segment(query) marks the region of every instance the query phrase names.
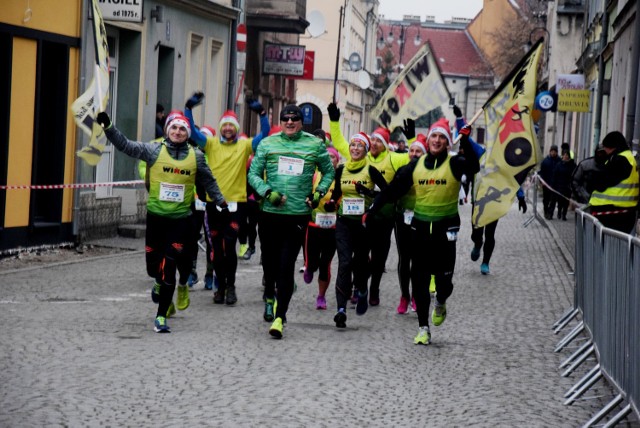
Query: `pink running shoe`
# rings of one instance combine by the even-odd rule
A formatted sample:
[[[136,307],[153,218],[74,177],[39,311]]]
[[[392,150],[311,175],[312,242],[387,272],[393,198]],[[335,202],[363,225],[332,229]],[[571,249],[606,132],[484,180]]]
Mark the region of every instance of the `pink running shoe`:
[[[415,300],[412,296],[411,301],[411,310],[414,312],[416,312],[416,305]]]
[[[409,300],[403,296],[402,296],[400,300],[400,302],[397,308],[397,313],[400,314],[405,314],[408,312]]]
[[[324,296],[317,295],[316,305],[316,309],[319,310],[326,310],[327,308],[326,300]]]

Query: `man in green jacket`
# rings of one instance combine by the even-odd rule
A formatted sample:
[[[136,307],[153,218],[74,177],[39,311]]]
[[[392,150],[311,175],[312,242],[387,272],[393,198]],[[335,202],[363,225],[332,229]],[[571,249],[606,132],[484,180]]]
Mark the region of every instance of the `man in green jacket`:
[[[249,183],[264,200],[258,223],[265,283],[265,321],[273,321],[268,334],[278,339],[282,337],[283,326],[294,286],[295,263],[302,245],[312,209],[317,206],[320,199],[327,191],[334,178],[335,172],[326,148],[322,141],[313,135],[302,131],[302,111],[295,105],[288,105],[280,112],[280,124],[282,131],[265,138],[258,147],[248,174]],[[313,177],[317,168],[323,176],[314,193],[313,188]],[[277,290],[277,307],[274,315],[274,307]]]

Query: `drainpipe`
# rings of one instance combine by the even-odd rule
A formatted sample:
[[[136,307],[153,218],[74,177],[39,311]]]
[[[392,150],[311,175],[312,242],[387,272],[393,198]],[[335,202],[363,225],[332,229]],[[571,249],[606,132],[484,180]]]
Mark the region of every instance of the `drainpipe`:
[[[237,18],[231,20],[231,34],[229,62],[229,74],[227,96],[227,105],[226,109],[235,111],[235,87],[236,83],[235,81],[237,73],[237,32],[238,18]],[[238,9],[240,8],[240,0],[233,0],[232,3],[233,8]]]
[[[596,147],[600,141],[602,122],[602,111],[603,97],[604,73],[605,75],[603,53],[607,43],[608,26],[609,16],[605,6],[602,19],[602,29],[599,46],[598,67],[598,73],[595,115],[594,128],[594,143],[593,147]]]
[[[80,195],[81,189],[75,188],[73,191],[73,203],[72,234],[75,238],[75,245],[81,244],[79,235],[80,207]],[[86,49],[84,49],[85,43],[82,43],[79,49],[80,67],[80,73],[78,87],[78,94],[83,93],[86,89],[85,84],[87,77],[86,71],[87,55]],[[88,1],[82,1],[82,25],[81,34],[82,40],[91,40],[88,34],[89,23],[88,18]],[[81,170],[83,161],[78,156],[74,156],[75,179],[74,183],[80,183],[82,178]],[[81,144],[85,137],[84,132],[74,124],[73,126],[76,128],[76,151],[81,148]]]
[[[632,149],[636,154],[640,153],[640,70],[640,45],[637,43],[632,43],[633,51],[631,76],[628,82],[635,82],[636,92],[630,90],[629,107],[626,119],[626,126],[625,135],[626,139],[632,143]],[[635,32],[633,40],[640,40],[640,0],[636,0],[635,25]],[[633,87],[633,83],[629,86]]]

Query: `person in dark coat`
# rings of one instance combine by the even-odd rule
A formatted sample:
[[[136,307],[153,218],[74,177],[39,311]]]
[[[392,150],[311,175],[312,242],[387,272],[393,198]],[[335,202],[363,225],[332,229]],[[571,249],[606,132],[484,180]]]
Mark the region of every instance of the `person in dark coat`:
[[[566,216],[569,204],[569,199],[571,195],[571,190],[572,176],[576,166],[574,160],[572,159],[568,150],[563,150],[561,160],[554,168],[552,180],[552,186],[560,195],[554,193],[554,198],[551,203],[550,210],[551,214],[555,209],[556,202],[557,203],[558,209],[557,218],[565,221],[567,220]]]
[[[552,145],[549,151],[549,155],[542,161],[540,170],[538,174],[542,180],[550,186],[553,178],[553,172],[556,165],[560,162],[560,158],[558,156],[558,149],[557,145]],[[555,209],[555,203],[551,209],[552,200],[554,200],[552,191],[546,186],[544,184],[542,188],[543,192],[543,205],[545,218],[549,220],[553,218],[553,213]]]

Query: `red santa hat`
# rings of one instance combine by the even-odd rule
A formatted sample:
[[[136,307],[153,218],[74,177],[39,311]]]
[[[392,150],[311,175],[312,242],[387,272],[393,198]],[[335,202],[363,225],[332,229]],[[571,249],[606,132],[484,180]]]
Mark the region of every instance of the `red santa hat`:
[[[201,133],[211,137],[215,137],[216,135],[216,131],[213,127],[206,125],[204,126],[203,126],[199,129]]]
[[[449,148],[452,146],[452,138],[450,129],[449,122],[446,118],[441,118],[434,122],[429,129],[429,133],[426,139],[429,139],[433,133],[439,133],[443,134],[448,141]]]
[[[219,126],[221,129],[223,125],[227,123],[232,124],[235,128],[237,133],[239,130],[239,123],[238,118],[235,112],[231,110],[227,110],[223,115],[220,121]]]
[[[381,127],[377,127],[371,135],[372,138],[377,138],[382,141],[383,145],[384,143],[385,148],[389,149],[390,132],[388,129]]]
[[[169,123],[170,121],[177,116],[184,116],[184,113],[180,110],[171,110],[167,116],[166,116],[164,129],[165,135],[170,124]]]
[[[428,146],[425,135],[420,133],[421,134],[418,134],[415,141],[411,143],[410,148],[416,146],[420,148],[424,154],[426,154],[428,150]]]
[[[282,128],[278,125],[271,127],[269,132],[268,135],[269,136],[273,135],[274,134],[278,133],[282,131]]]
[[[191,128],[188,120],[184,115],[177,114],[168,118],[165,129],[167,133],[172,126],[177,126],[185,128],[187,132],[188,137],[192,136],[191,135]]]
[[[370,145],[370,139],[368,135],[366,133],[362,132],[358,132],[358,133],[351,136],[350,141],[351,142],[355,140],[364,143],[367,151],[369,151]]]

